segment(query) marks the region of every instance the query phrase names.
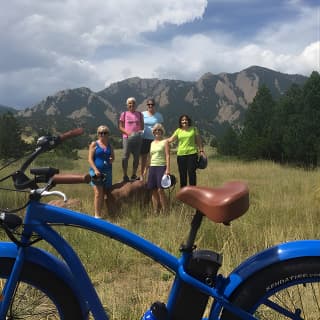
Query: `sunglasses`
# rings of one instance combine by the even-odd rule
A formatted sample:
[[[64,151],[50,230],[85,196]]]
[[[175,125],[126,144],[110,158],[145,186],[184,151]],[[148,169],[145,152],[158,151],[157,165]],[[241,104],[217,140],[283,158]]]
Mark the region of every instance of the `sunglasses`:
[[[164,132],[160,129],[156,129],[152,131],[155,132],[162,132],[160,133]]]
[[[98,135],[107,135],[110,133],[106,131],[103,132],[98,132]]]
[[[154,106],[154,104],[146,104],[149,106]]]

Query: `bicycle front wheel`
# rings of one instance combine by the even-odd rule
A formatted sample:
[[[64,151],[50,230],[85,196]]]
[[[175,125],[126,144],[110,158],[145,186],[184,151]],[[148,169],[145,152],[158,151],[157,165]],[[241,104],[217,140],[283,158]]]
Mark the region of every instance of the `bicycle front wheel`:
[[[81,308],[72,290],[63,281],[50,271],[36,264],[26,262],[23,267],[19,283],[18,283],[7,314],[6,319],[11,320],[17,319],[42,320],[52,320],[61,319],[66,320],[85,319],[81,312]],[[10,273],[15,259],[5,258],[0,258],[0,289],[1,292]]]
[[[320,257],[303,257],[277,263],[266,268],[258,272],[245,281],[232,295],[230,299],[234,304],[251,313],[258,319],[279,320],[289,319],[302,320],[320,320]],[[221,319],[226,320],[235,320],[242,319],[225,310],[222,313]]]

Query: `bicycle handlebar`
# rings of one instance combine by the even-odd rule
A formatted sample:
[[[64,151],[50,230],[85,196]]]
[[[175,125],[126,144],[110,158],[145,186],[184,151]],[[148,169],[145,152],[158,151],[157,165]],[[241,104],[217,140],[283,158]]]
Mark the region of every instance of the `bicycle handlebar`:
[[[74,129],[69,131],[62,134],[58,137],[61,142],[70,138],[72,138],[80,135],[83,134],[84,131],[83,128],[76,128],[78,129]]]
[[[16,189],[20,190],[28,188],[33,189],[37,189],[37,182],[48,182],[58,171],[54,173],[54,168],[50,171],[46,171],[45,175],[42,174],[38,177],[33,180],[29,179],[24,173],[34,159],[42,153],[53,149],[57,146],[62,142],[66,140],[80,135],[84,132],[83,128],[78,128],[65,132],[58,136],[52,136],[50,135],[39,137],[36,147],[35,151],[30,155],[22,165],[21,168],[12,175]],[[55,183],[82,183],[88,181],[88,178],[76,176],[74,175],[73,177],[69,176],[57,177]]]

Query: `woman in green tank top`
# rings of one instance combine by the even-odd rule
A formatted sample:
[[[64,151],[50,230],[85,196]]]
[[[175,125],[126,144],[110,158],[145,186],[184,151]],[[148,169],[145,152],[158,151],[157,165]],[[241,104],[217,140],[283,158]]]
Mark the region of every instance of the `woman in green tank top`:
[[[196,174],[198,151],[201,155],[205,156],[203,148],[202,140],[196,127],[192,126],[192,121],[188,115],[182,115],[179,119],[179,126],[168,140],[170,144],[171,143],[177,140],[178,141],[177,158],[177,163],[179,171],[180,181],[180,186],[181,188],[187,185],[188,179],[189,177],[189,185],[196,185]]]

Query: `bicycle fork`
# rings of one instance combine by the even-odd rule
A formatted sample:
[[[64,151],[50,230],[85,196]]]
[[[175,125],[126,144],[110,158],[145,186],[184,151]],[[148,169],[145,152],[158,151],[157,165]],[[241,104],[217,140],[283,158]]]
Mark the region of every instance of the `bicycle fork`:
[[[5,319],[9,308],[18,283],[24,262],[25,258],[25,248],[21,247],[20,247],[17,254],[14,265],[13,265],[12,269],[9,274],[7,280],[1,293],[0,300],[0,319]]]

